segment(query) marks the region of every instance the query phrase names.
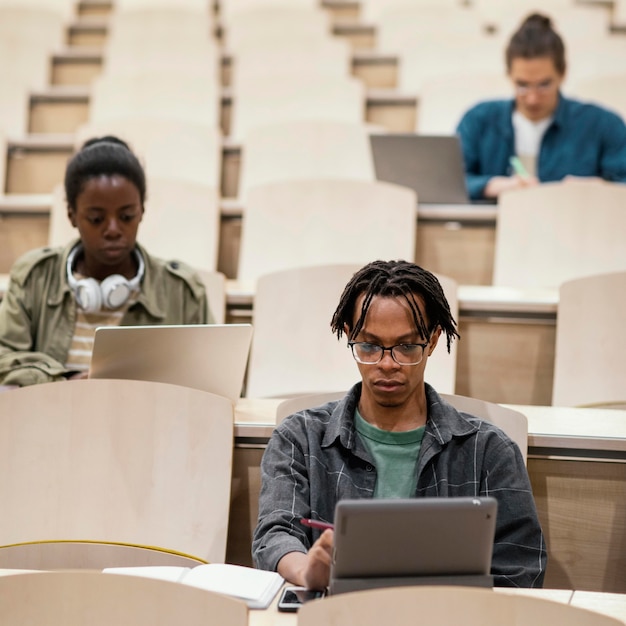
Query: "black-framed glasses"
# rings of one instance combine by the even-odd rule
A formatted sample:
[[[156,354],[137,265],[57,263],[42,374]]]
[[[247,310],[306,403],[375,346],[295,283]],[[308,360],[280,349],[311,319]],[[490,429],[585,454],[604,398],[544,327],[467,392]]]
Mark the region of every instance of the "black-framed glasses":
[[[383,359],[385,351],[389,351],[393,360],[400,365],[418,365],[423,359],[424,351],[430,342],[420,343],[405,343],[387,347],[372,343],[366,342],[348,342],[348,345],[351,349],[354,359],[361,364],[373,365],[378,363]]]

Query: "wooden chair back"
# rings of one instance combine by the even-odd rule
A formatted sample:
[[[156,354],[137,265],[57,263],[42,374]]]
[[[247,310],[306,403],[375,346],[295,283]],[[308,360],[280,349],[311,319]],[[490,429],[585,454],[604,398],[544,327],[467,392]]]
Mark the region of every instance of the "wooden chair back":
[[[557,315],[556,342],[552,404],[559,406],[598,405],[603,404],[617,406],[626,403],[626,336],[620,331],[626,316],[626,271],[584,277],[561,284]]]
[[[86,380],[36,385],[0,394],[0,496],[5,514],[0,517],[0,546],[41,541],[96,541],[162,549],[210,562],[224,562],[229,512],[233,439],[233,408],[229,399],[193,389],[169,384],[127,380]]]
[[[91,626],[135,626],[139,624],[150,624],[154,626],[169,626],[175,623],[183,623],[189,626],[206,625],[208,618],[217,624],[226,624],[234,626],[248,626],[248,608],[243,601],[183,584],[150,578],[98,572],[58,572],[19,573],[0,577],[0,622],[14,626],[25,626],[33,624],[45,624],[49,626],[82,626],[87,623]]]

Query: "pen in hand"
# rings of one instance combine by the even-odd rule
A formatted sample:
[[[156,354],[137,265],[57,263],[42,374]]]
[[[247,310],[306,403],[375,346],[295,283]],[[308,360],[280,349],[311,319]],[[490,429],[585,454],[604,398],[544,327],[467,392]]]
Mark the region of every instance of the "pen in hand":
[[[511,156],[509,161],[515,173],[522,178],[528,178],[529,174],[522,163],[520,159],[516,156]]]
[[[334,525],[330,523],[320,521],[308,518],[301,518],[300,523],[305,526],[321,530],[331,529],[332,530],[334,529]]]

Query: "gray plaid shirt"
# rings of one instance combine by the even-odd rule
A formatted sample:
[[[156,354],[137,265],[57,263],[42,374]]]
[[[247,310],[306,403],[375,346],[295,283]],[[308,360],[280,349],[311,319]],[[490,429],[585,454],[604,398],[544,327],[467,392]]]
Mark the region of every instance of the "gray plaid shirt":
[[[306,552],[321,532],[303,527],[298,521],[302,516],[332,522],[336,502],[343,498],[373,498],[376,476],[374,462],[356,433],[353,417],[362,389],[359,382],[342,400],[293,414],[276,428],[261,462],[262,484],[259,502],[259,517],[253,540],[253,557],[258,567],[274,571],[283,555],[293,551]],[[428,419],[416,470],[418,477],[415,497],[494,496],[499,502],[492,564],[495,586],[542,587],[547,555],[527,472],[519,449],[501,430],[487,422],[457,411],[426,384]]]

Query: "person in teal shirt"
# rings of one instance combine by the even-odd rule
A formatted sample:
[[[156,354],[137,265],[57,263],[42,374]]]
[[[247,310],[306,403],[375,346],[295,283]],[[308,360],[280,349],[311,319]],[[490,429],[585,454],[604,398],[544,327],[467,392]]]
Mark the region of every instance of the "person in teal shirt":
[[[531,14],[511,38],[506,51],[507,71],[515,90],[515,99],[489,101],[477,104],[464,115],[457,129],[461,142],[465,165],[468,194],[472,200],[496,198],[504,191],[532,186],[545,182],[559,181],[569,177],[595,177],[614,182],[626,183],[626,126],[620,116],[602,107],[568,98],[560,92],[566,71],[565,50],[562,39],[553,29],[549,18],[538,14]]]

